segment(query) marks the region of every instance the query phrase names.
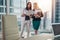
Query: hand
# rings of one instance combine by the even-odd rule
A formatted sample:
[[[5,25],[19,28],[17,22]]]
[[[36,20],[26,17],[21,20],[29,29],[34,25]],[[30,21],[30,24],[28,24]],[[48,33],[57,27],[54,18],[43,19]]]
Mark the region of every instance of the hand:
[[[30,14],[30,19],[32,16],[32,14]]]
[[[34,16],[37,18],[41,18],[40,17],[38,14]]]

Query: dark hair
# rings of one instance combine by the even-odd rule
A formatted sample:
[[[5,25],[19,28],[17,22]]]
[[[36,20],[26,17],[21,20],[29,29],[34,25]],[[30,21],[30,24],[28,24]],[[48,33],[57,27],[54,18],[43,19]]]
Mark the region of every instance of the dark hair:
[[[26,6],[26,10],[31,10],[32,8],[31,2],[29,2],[28,2]],[[28,8],[29,3],[30,3],[30,8]]]

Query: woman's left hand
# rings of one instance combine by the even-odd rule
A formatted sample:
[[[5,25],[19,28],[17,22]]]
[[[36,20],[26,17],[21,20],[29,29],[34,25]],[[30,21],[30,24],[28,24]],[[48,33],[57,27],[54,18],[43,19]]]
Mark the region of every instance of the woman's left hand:
[[[40,16],[38,15],[34,16],[37,18],[40,18]]]

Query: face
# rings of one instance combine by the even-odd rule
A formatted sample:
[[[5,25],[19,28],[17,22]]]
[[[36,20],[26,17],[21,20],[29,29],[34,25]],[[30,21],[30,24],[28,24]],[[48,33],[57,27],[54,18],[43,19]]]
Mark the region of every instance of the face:
[[[36,7],[37,9],[37,4],[35,2],[33,5],[34,10]]]
[[[28,6],[29,9],[31,7],[31,3],[29,3]]]

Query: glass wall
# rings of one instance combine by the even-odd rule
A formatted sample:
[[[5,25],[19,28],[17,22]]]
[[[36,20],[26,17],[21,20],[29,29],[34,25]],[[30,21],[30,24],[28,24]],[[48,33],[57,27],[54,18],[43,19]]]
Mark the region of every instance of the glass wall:
[[[0,0],[0,5],[3,5],[3,0]]]
[[[0,0],[0,32],[1,30],[2,26],[2,22],[1,18],[2,20],[1,15],[6,13],[4,13],[5,11],[4,12],[5,8],[4,10],[5,7],[5,0]]]
[[[4,7],[0,7],[0,13],[3,13],[4,11]]]
[[[0,0],[0,14],[3,14],[4,12],[5,5],[5,1],[4,0]]]
[[[60,0],[56,0],[56,6],[55,17],[55,23],[60,23]]]

